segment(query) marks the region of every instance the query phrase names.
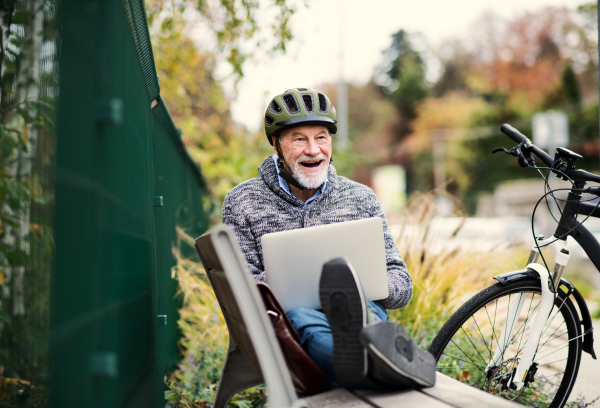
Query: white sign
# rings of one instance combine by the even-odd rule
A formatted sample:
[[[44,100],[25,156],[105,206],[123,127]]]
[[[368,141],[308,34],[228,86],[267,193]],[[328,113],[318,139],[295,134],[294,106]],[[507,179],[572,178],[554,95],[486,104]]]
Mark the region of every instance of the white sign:
[[[567,115],[563,112],[550,110],[546,112],[533,115],[533,143],[539,147],[545,149],[552,149],[551,154],[556,147],[567,147],[569,142],[568,127],[568,120]]]

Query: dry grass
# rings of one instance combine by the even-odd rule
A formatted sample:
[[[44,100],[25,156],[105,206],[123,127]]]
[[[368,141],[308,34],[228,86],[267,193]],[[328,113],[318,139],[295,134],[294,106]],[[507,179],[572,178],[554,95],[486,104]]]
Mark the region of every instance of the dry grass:
[[[215,295],[210,285],[202,264],[192,259],[182,257],[180,249],[182,244],[193,248],[194,239],[185,233],[182,229],[178,227],[177,231],[178,239],[177,248],[173,248],[173,254],[178,263],[172,268],[172,276],[177,278],[179,285],[178,295],[183,296],[183,307],[180,311],[179,327],[183,333],[191,333],[200,332],[203,341],[218,342],[227,347],[228,337],[226,325]],[[198,335],[191,339],[183,338],[180,345],[185,349],[189,349],[192,341],[198,340]]]
[[[439,245],[439,240],[432,228],[432,221],[436,214],[435,193],[419,194],[412,195],[409,200],[405,211],[396,218],[389,220],[391,224],[400,225],[400,231],[397,244],[413,280],[413,298],[406,308],[389,312],[391,320],[397,321],[407,328],[413,337],[419,340],[425,339],[423,346],[431,340],[448,316],[476,292],[495,282],[491,279],[494,275],[524,267],[527,254],[525,250],[518,248],[505,248],[483,253],[465,245],[457,245],[455,241],[464,221],[457,228],[446,241]],[[456,208],[461,204],[455,203]]]
[[[178,323],[182,336],[179,344],[182,358],[176,370],[167,376],[166,383],[170,390],[166,392],[166,399],[174,402],[178,408],[196,408],[212,406],[225,360],[229,338],[226,324],[214,293],[211,287],[202,264],[197,260],[197,256],[188,259],[182,255],[181,247],[193,248],[194,239],[178,227],[177,232],[178,240],[173,252],[177,262],[172,269],[172,276],[178,280],[179,288],[177,295],[183,297],[183,305]],[[266,393],[264,387],[256,387],[239,394],[232,398],[227,407],[245,408],[256,407],[264,401]]]
[[[178,239],[177,246],[172,250],[177,262],[171,271],[172,277],[178,279],[179,289],[177,296],[183,297],[183,302],[178,323],[182,336],[179,345],[182,354],[182,358],[176,370],[167,376],[166,382],[171,391],[166,391],[166,400],[175,401],[178,407],[207,407],[213,401],[227,347],[228,337],[227,329],[215,295],[208,281],[202,264],[191,259],[183,257],[181,250],[182,246],[193,246],[193,239],[182,230],[177,230]]]

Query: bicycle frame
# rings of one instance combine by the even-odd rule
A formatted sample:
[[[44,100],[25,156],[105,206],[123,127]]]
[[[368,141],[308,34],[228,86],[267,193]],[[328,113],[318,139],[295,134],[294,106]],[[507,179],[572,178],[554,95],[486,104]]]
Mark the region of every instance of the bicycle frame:
[[[600,206],[588,203],[581,203],[581,193],[571,191],[569,195],[556,230],[553,236],[547,239],[536,237],[526,270],[537,272],[541,280],[542,299],[522,355],[516,368],[507,384],[512,388],[518,390],[522,388],[528,381],[527,377],[537,350],[541,335],[553,308],[554,302],[554,295],[560,283],[562,271],[570,259],[566,243],[567,236],[572,236],[579,244],[596,267],[600,272],[600,243],[577,219],[578,215],[600,218]],[[499,337],[494,356],[486,367],[486,372],[500,364],[511,341],[512,333],[523,306],[526,294],[518,294],[511,300],[505,324]],[[554,246],[557,256],[553,275],[544,265],[537,262],[540,256],[540,249],[550,245]],[[585,186],[585,182],[575,182],[575,188],[581,189]],[[516,273],[512,272],[496,278],[500,278]]]
[[[563,210],[562,215],[554,235],[556,237],[564,236],[565,241],[566,239],[565,234],[574,238],[583,249],[598,271],[600,271],[600,243],[584,225],[579,223],[576,219],[577,215],[588,216],[595,218],[600,218],[600,207],[590,203],[580,202],[581,195],[576,193],[571,192],[568,196],[567,202]],[[576,185],[579,189],[584,187],[585,183],[577,181]],[[577,186],[580,182],[582,187]]]

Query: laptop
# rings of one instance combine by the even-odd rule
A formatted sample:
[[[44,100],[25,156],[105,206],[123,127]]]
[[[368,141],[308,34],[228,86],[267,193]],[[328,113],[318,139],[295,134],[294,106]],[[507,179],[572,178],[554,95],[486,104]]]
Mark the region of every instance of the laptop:
[[[286,312],[297,307],[321,309],[319,297],[319,282],[323,264],[336,257],[344,257],[348,259],[358,276],[366,298],[370,300],[384,299],[389,296],[385,248],[382,219],[378,217],[272,233],[262,236],[262,245],[266,280],[277,298]]]

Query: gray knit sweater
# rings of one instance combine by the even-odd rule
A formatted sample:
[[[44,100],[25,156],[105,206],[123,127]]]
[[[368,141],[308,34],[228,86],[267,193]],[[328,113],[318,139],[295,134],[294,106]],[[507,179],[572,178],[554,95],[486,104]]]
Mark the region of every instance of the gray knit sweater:
[[[268,156],[259,168],[260,176],[239,184],[227,194],[223,207],[223,222],[232,228],[245,255],[250,271],[257,280],[265,281],[261,236],[270,233],[379,216],[384,219],[384,231],[389,288],[389,297],[378,302],[387,309],[395,309],[405,306],[412,296],[412,280],[393,240],[384,214],[377,198],[370,188],[337,175],[334,167],[330,165],[328,171],[328,183],[324,193],[307,206],[300,200],[284,191],[279,184],[278,174],[272,157]]]

